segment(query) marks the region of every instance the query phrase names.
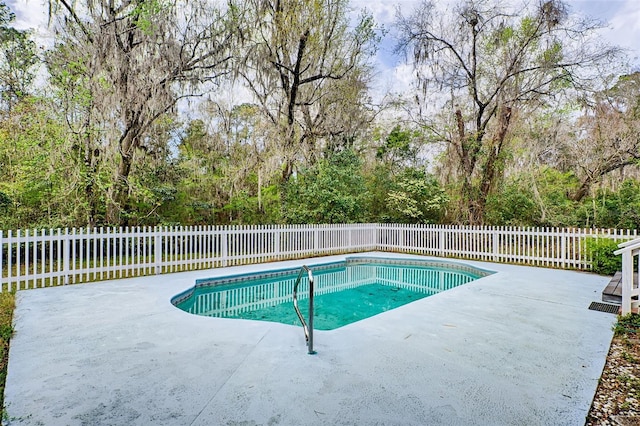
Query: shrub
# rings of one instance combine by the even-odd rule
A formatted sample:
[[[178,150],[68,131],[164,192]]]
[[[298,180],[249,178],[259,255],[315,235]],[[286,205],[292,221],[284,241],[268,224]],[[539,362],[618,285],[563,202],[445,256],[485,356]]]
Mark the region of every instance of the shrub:
[[[621,270],[621,265],[622,261],[621,256],[614,255],[613,252],[618,249],[618,243],[611,239],[603,238],[599,239],[595,238],[587,239],[587,250],[592,260],[592,271],[599,274],[606,275],[614,275],[616,271]]]
[[[629,334],[635,335],[640,329],[640,315],[631,313],[623,316],[619,317],[617,322],[613,329],[616,336],[624,335]]]

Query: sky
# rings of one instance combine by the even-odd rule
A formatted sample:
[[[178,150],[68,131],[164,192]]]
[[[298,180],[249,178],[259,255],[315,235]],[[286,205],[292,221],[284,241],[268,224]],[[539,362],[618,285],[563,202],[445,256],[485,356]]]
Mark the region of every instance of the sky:
[[[354,16],[358,15],[360,10],[365,9],[372,13],[377,23],[388,31],[381,43],[375,62],[377,81],[375,86],[380,93],[388,91],[399,93],[409,89],[413,80],[413,72],[410,64],[405,64],[404,59],[393,54],[394,42],[393,25],[398,7],[406,16],[423,0],[350,0]],[[640,0],[566,0],[572,12],[598,19],[608,23],[607,27],[601,30],[603,39],[612,44],[628,49],[631,62],[636,69],[640,69]],[[15,27],[21,29],[32,28],[37,36],[43,39],[47,39],[47,13],[46,0],[5,0],[16,15]],[[437,2],[453,1],[451,0],[433,0]]]
[[[405,63],[404,58],[392,54],[395,46],[393,30],[393,24],[396,17],[396,11],[398,7],[404,16],[411,14],[415,7],[419,6],[423,0],[351,0],[351,4],[356,14],[362,9],[366,9],[373,14],[376,21],[384,26],[388,33],[382,42],[375,62],[375,66],[377,71],[378,85],[393,92],[402,92],[408,90],[411,86],[414,74],[410,64]],[[636,69],[640,69],[640,0],[570,0],[566,1],[570,8],[570,12],[593,18],[606,23],[606,28],[600,29],[603,39],[612,44],[627,49],[632,66]],[[444,2],[452,0],[433,0],[437,2]]]

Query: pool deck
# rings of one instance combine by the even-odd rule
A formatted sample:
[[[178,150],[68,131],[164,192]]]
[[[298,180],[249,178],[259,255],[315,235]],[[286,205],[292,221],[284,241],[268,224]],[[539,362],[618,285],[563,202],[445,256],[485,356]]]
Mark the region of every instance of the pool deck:
[[[128,279],[18,292],[5,395],[7,414],[4,425],[475,425],[583,425],[607,356],[615,315],[587,309],[591,301],[597,301],[610,278],[586,273],[468,261],[464,263],[498,272],[493,275],[336,330],[315,332],[316,355],[307,355],[302,328],[265,322],[198,317],[179,310],[170,304],[171,297],[193,285],[200,278],[342,260],[344,255],[320,258]],[[371,252],[373,256],[416,258],[420,257]]]

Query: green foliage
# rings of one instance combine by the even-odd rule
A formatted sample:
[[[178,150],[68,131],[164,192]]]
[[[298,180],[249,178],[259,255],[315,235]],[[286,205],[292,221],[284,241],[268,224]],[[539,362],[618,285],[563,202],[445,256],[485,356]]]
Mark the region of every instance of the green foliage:
[[[493,54],[502,46],[508,45],[509,43],[513,41],[513,37],[517,34],[513,27],[507,25],[501,28],[495,29],[489,38],[488,36],[485,42],[485,47],[488,52]]]
[[[546,64],[553,64],[562,61],[562,44],[556,41],[550,47],[543,51],[541,56],[541,61]]]
[[[15,307],[15,293],[13,292],[4,291],[0,293],[0,410],[4,416],[4,390],[7,372],[10,340],[13,334],[12,320]]]
[[[504,44],[508,43],[512,38],[513,37],[515,32],[514,32],[513,28],[509,26],[505,26],[500,33],[499,37],[500,37],[501,42]]]
[[[501,186],[488,197],[487,202],[486,223],[493,225],[532,226],[552,227],[577,226],[578,222],[578,204],[570,199],[570,194],[579,183],[572,172],[561,172],[553,168],[543,167],[532,176],[524,173],[514,175],[506,180]]]
[[[417,147],[413,145],[414,140],[419,134],[415,131],[406,129],[404,130],[397,124],[392,130],[385,139],[384,144],[377,149],[376,155],[376,159],[399,164],[410,162],[415,159],[417,152]]]
[[[6,194],[5,193],[0,191],[0,211],[8,209],[12,202],[11,198]]]
[[[601,189],[592,197],[588,197],[584,199],[577,213],[580,226],[592,226],[602,228],[640,229],[640,182],[632,179],[627,179],[622,182],[616,192],[609,189]]]
[[[228,219],[228,223],[239,224],[271,224],[279,222],[280,214],[280,195],[277,185],[270,185],[261,189],[260,196],[253,190],[256,186],[236,192],[230,199],[228,203],[222,208]]]
[[[288,223],[349,223],[363,221],[366,216],[366,199],[365,183],[361,171],[361,161],[352,149],[335,153],[331,153],[328,158],[319,160],[314,166],[304,170],[286,184],[284,192],[283,219]]]
[[[570,172],[563,172],[546,166],[541,172],[537,179],[538,188],[544,211],[544,217],[539,220],[537,224],[541,226],[550,226],[554,227],[569,226],[576,223],[576,203],[570,199],[570,195],[578,185],[579,183],[574,173]]]
[[[494,116],[473,116],[474,101],[466,97],[477,89],[478,100],[494,92],[493,100],[511,98],[522,85],[550,81],[518,98],[541,104],[536,93],[551,93],[572,81],[567,69],[553,66],[572,53],[570,42],[539,33],[554,20],[537,16],[501,15],[473,28],[479,30],[476,80],[451,87],[452,105],[459,105],[462,122],[456,123],[447,105],[445,121],[427,120],[419,132],[403,124],[371,129],[371,120],[375,113],[367,99],[368,63],[381,34],[370,15],[364,14],[355,28],[348,25],[348,1],[337,1],[334,19],[326,12],[327,2],[311,1],[282,3],[284,13],[275,16],[267,10],[246,11],[242,2],[229,3],[233,29],[243,27],[244,13],[255,14],[253,24],[268,38],[250,47],[248,83],[253,85],[259,104],[207,104],[201,120],[194,120],[178,130],[173,99],[213,78],[212,63],[186,62],[203,73],[186,74],[169,81],[151,82],[157,76],[174,75],[184,63],[165,68],[180,46],[169,29],[175,28],[166,13],[175,6],[162,0],[126,3],[112,19],[99,19],[90,13],[117,11],[97,8],[84,17],[87,29],[102,36],[93,37],[94,51],[87,40],[81,26],[63,25],[46,58],[52,91],[41,98],[27,96],[38,57],[30,34],[10,27],[15,15],[0,2],[0,95],[0,229],[96,225],[105,224],[109,202],[123,208],[116,218],[131,225],[374,221],[412,223],[443,223],[446,211],[470,209],[486,200],[484,223],[498,225],[640,228],[640,182],[636,179],[608,182],[578,203],[571,199],[583,175],[563,147],[551,144],[549,165],[525,171],[508,163],[519,148],[518,121],[530,111],[528,101],[517,105],[511,122],[496,122],[502,107],[491,102],[481,109]],[[447,151],[440,158],[455,170],[440,181],[420,168],[419,150],[427,132],[434,143],[448,140],[457,152]],[[550,138],[553,124],[576,116],[581,107],[574,105],[568,112],[556,108],[534,125],[532,141]],[[214,54],[217,48],[209,33],[214,28],[202,27],[207,39],[193,39],[182,52]],[[435,86],[448,87],[451,75],[436,58],[442,50],[423,55],[434,67]],[[134,50],[113,61],[115,41],[107,38],[131,31]],[[635,74],[620,77],[610,93],[636,93],[640,79]],[[117,145],[124,135],[138,135],[127,150],[131,171],[118,176],[125,147]],[[483,166],[500,145],[502,150],[494,159],[490,184],[482,186]],[[300,47],[300,35],[310,28],[297,76],[292,62]],[[502,88],[493,86],[496,75],[512,75]],[[495,138],[502,124],[510,126],[505,141]],[[144,103],[167,88],[167,99]],[[640,111],[640,102],[630,98],[625,107]],[[113,197],[116,185],[122,186],[123,198]],[[541,68],[549,74],[528,75],[528,71]],[[195,46],[211,45],[213,50],[200,52]],[[120,30],[99,32],[113,23]],[[256,39],[248,28],[243,41]],[[464,152],[474,154],[454,164]],[[297,99],[290,98],[295,80]],[[137,118],[130,123],[123,122],[124,117]],[[509,66],[517,53],[524,55]],[[489,123],[479,130],[476,123]],[[511,66],[505,74],[500,67]]]
[[[35,98],[25,98],[14,105],[11,114],[11,120],[0,121],[0,191],[3,195],[0,204],[0,229],[32,227],[54,227],[84,223],[84,201],[77,192],[83,183],[75,160],[69,153],[68,141],[62,125],[48,108],[49,104],[46,100]]]
[[[619,317],[617,322],[614,327],[614,334],[617,336],[626,335],[630,335],[634,336],[637,335],[640,328],[640,315],[632,313]]]
[[[537,30],[537,23],[535,19],[531,17],[527,16],[523,17],[520,23],[520,30],[525,38],[531,38],[536,34]]]
[[[8,341],[11,337],[13,333],[13,327],[9,324],[0,324],[0,339],[4,341]]]
[[[404,168],[397,174],[392,171],[394,167],[388,164],[378,164],[365,175],[368,196],[368,222],[422,223],[441,223],[444,219],[445,213],[450,201],[448,194],[433,175],[428,174],[424,170],[410,167]]]
[[[621,270],[621,256],[614,255],[613,252],[618,249],[618,243],[611,239],[599,238],[589,238],[586,243],[586,247],[590,257],[592,260],[592,271],[599,274],[606,275],[614,275],[616,271]]]
[[[39,63],[39,59],[36,53],[36,45],[29,32],[15,29],[9,25],[16,17],[4,3],[0,3],[0,95],[7,109],[11,109],[17,102],[27,96],[31,85],[35,77],[35,65]]]
[[[368,210],[367,222],[391,222],[387,199],[387,194],[395,188],[394,177],[390,170],[390,166],[386,164],[376,163],[373,168],[365,172],[364,176],[366,188],[368,205],[367,212]]]
[[[136,25],[145,35],[150,35],[157,30],[157,20],[162,18],[158,17],[163,11],[167,11],[171,8],[168,3],[157,0],[153,0],[151,1],[147,1],[136,4],[131,16],[135,18]]]
[[[499,190],[491,194],[488,198],[487,202],[486,223],[490,225],[503,226],[513,226],[530,225],[536,223],[540,218],[540,211],[534,200],[534,195],[529,184],[517,177],[509,180],[499,187]]]
[[[408,168],[398,177],[393,188],[387,194],[387,204],[389,211],[389,221],[399,223],[438,223],[442,220],[449,198],[445,192],[434,177],[426,174],[423,170]]]
[[[549,167],[543,167],[531,175],[524,173],[512,175],[489,196],[487,202],[486,223],[494,225],[561,227],[615,228],[620,229],[640,229],[640,182],[634,179],[627,179],[619,184],[615,191],[609,188],[600,188],[593,197],[586,197],[579,202],[572,200],[571,195],[580,184],[572,172],[562,172]]]

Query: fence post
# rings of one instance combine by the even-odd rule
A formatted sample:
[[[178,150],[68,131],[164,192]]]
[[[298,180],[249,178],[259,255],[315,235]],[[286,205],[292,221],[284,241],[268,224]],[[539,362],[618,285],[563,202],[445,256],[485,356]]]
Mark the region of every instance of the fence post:
[[[279,260],[281,256],[281,225],[274,225],[272,229],[273,229],[274,235],[274,256],[276,260]]]
[[[10,230],[8,231],[7,242],[7,283],[8,291],[12,291],[11,279],[12,275],[12,231]]]
[[[621,312],[623,316],[632,312],[632,301],[633,279],[633,255],[631,250],[627,250],[622,255],[622,285]]]
[[[69,237],[68,228],[65,228],[63,239],[63,268],[64,284],[67,285],[69,284],[70,272],[70,241]],[[58,229],[58,235],[60,235],[60,229]]]
[[[21,285],[20,284],[20,279],[22,274],[21,271],[21,263],[22,265],[21,256],[21,252],[20,248],[22,239],[21,236],[21,230],[17,230],[16,235],[16,256],[14,262],[16,266],[16,273],[15,275],[17,288],[19,289]]]
[[[162,238],[161,231],[162,227],[154,226],[154,259],[155,271],[154,269],[155,274],[162,274]]]
[[[561,237],[561,267],[562,269],[566,269],[566,259],[567,241],[568,235],[566,231],[566,228],[562,228]]]
[[[445,232],[443,225],[439,225],[437,229],[438,233],[438,241],[439,256],[441,257],[445,257]]]
[[[222,265],[223,267],[227,266],[228,260],[228,246],[227,248],[228,237],[229,233],[227,232],[228,228],[227,226],[223,226],[221,230],[220,239],[221,237],[221,249]]]
[[[495,226],[491,226],[492,244],[492,259],[493,263],[498,261],[499,239],[498,232]]]

